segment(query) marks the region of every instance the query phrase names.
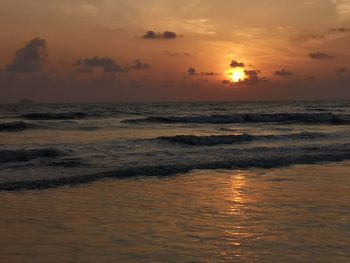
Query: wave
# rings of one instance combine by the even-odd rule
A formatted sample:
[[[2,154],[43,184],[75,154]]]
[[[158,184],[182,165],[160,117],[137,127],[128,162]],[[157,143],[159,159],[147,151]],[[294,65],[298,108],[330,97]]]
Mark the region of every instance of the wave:
[[[265,140],[274,139],[278,140],[283,139],[300,139],[298,140],[307,139],[313,139],[325,137],[327,135],[320,133],[315,133],[303,132],[301,133],[290,134],[280,135],[251,135],[247,134],[229,135],[217,135],[205,136],[185,135],[181,135],[166,137],[159,137],[155,139],[157,140],[164,141],[172,143],[182,144],[192,146],[209,146],[231,144],[246,142],[249,142],[255,140]]]
[[[68,112],[64,113],[33,113],[22,115],[21,114],[20,118],[31,120],[63,120],[82,119],[86,118],[89,116],[85,113],[81,112]]]
[[[0,163],[24,162],[28,162],[34,159],[43,158],[55,158],[67,155],[63,151],[53,148],[43,148],[41,149],[31,149],[9,150],[0,150]]]
[[[155,140],[165,141],[167,142],[181,144],[193,146],[210,146],[226,144],[231,144],[252,141],[253,139],[255,137],[247,134],[243,134],[241,135],[216,135],[206,136],[184,135],[180,135],[168,137],[159,137]]]
[[[333,108],[331,109],[327,108],[329,109],[325,108],[307,108],[304,110],[308,111],[321,112],[329,112],[331,110],[333,112],[345,112],[345,110],[343,109],[339,109]]]
[[[145,118],[139,119],[127,119],[122,122],[129,123],[139,123],[146,122],[174,124],[179,123],[208,124],[224,124],[247,123],[291,123],[314,124],[332,124],[337,125],[346,124],[350,124],[350,115],[336,115],[332,113],[278,113],[274,114],[244,114],[222,115],[196,116],[169,116],[165,117],[161,116],[153,116]]]
[[[18,131],[22,131],[33,128],[37,128],[39,126],[32,124],[20,121],[19,122],[1,123],[0,124],[0,132]]]
[[[75,168],[81,167],[85,167],[89,166],[88,164],[80,159],[76,158],[65,158],[63,159],[50,161],[43,163],[47,166],[58,167]]]
[[[297,148],[292,147],[276,148],[268,148],[264,147],[256,148],[246,153],[242,154],[240,149],[231,150],[224,150],[219,153],[220,158],[215,157],[208,154],[208,158],[203,159],[195,157],[190,160],[187,159],[181,162],[169,164],[149,165],[139,164],[141,165],[131,165],[127,167],[122,167],[95,173],[67,177],[40,179],[36,180],[7,182],[0,183],[0,191],[38,190],[41,189],[53,188],[68,185],[75,186],[109,178],[120,179],[136,177],[162,177],[186,173],[196,169],[212,170],[217,169],[237,169],[260,168],[272,168],[281,167],[298,164],[314,164],[324,162],[338,162],[350,159],[350,144],[336,144],[332,145],[327,145],[319,147],[314,146]]]

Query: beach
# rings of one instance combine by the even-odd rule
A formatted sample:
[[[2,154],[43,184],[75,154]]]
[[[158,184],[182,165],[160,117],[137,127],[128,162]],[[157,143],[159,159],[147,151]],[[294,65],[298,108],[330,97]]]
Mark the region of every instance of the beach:
[[[246,103],[59,104],[39,104],[26,107],[19,105],[2,105],[0,113],[0,204],[0,262],[7,262],[348,262],[350,247],[350,168],[350,105],[346,102],[253,102]]]
[[[350,0],[257,1],[199,0],[74,0],[20,0],[0,1],[0,155],[0,263],[159,263],[350,263]]]
[[[316,166],[297,166],[267,170],[263,169],[246,170],[194,171],[190,173],[167,178],[143,178],[119,180],[109,180],[76,187],[66,187],[50,190],[7,193],[0,192],[1,207],[0,220],[1,235],[0,242],[0,261],[5,262],[181,262],[347,262],[350,255],[350,204],[350,162],[335,164],[327,164]]]

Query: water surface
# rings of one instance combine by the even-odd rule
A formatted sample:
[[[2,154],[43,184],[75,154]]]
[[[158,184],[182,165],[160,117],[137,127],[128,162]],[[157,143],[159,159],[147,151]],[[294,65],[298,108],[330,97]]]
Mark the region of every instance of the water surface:
[[[167,178],[144,178],[120,180],[109,180],[79,187],[63,188],[52,190],[0,193],[1,212],[0,217],[0,262],[7,262],[350,262],[350,163],[316,165],[314,166],[296,166],[287,168],[226,171],[197,171],[179,176]]]
[[[104,178],[120,178],[140,176],[171,175],[189,172],[194,169],[233,169],[272,168],[298,164],[316,164],[329,161],[336,162],[350,160],[350,102],[284,102],[228,103],[177,103],[123,104],[39,104],[28,107],[20,105],[1,105],[0,110],[0,189],[5,190],[33,189],[92,182]]]

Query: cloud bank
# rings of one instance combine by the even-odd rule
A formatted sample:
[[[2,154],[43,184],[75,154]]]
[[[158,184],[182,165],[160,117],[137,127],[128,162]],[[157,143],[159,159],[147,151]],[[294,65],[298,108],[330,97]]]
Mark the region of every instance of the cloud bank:
[[[104,72],[126,72],[127,70],[128,69],[122,67],[116,63],[113,59],[106,57],[101,58],[97,56],[96,57],[80,59],[76,61],[75,66],[78,66],[80,72],[84,72],[84,70],[86,70],[85,72],[91,72],[93,67],[98,67],[102,68]]]

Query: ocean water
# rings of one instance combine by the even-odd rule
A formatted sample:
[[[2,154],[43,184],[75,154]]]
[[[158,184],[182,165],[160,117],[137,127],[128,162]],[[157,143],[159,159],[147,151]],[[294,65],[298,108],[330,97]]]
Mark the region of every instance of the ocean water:
[[[247,262],[349,262],[350,258],[350,102],[323,102],[170,103],[128,104],[60,104],[0,105],[0,262]]]
[[[1,105],[0,113],[0,190],[11,190],[32,189],[86,183],[106,178],[119,178],[143,176],[168,176],[188,172],[194,169],[240,169],[280,167],[297,164],[312,164],[345,160],[350,159],[350,102],[286,102],[274,103],[202,103],[136,104],[42,104],[30,106],[16,105]]]

